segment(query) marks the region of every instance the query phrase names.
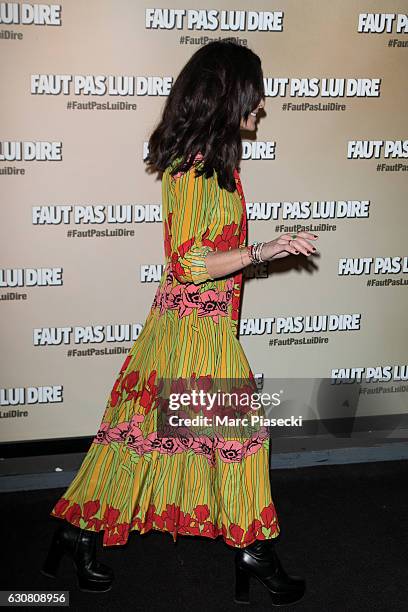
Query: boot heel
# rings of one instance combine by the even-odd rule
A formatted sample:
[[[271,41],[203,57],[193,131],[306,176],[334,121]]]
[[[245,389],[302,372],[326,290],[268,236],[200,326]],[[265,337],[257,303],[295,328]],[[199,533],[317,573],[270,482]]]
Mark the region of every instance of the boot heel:
[[[99,581],[94,581],[81,575],[77,574],[77,578],[78,586],[81,591],[90,592],[104,592],[108,591],[112,589],[112,583],[108,581],[107,582]]]
[[[81,590],[92,592],[107,591],[111,589],[114,576],[113,570],[109,567],[97,561],[95,557],[95,551],[97,534],[89,530],[82,529],[67,522],[67,523],[59,527],[54,533],[48,555],[40,571],[45,575],[55,578],[63,554],[67,553],[73,563],[77,576],[78,585]]]
[[[41,570],[43,574],[49,577],[56,578],[60,564],[61,559],[64,553],[64,550],[60,539],[59,538],[56,532],[53,537],[51,545],[45,561]]]
[[[244,604],[248,605],[250,603],[249,594],[250,574],[245,570],[238,565],[240,564],[235,564],[235,588],[234,601],[239,604]]]
[[[249,584],[250,578],[254,577],[268,590],[273,605],[278,606],[296,603],[303,597],[306,587],[304,578],[288,575],[285,571],[276,553],[273,540],[257,540],[250,545],[237,551],[235,560],[236,576],[235,599],[236,603],[249,603]]]

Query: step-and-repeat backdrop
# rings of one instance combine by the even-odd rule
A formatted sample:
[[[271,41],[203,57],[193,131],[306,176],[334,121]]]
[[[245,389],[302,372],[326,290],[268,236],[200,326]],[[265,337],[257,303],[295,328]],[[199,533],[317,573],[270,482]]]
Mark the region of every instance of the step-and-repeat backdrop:
[[[1,267],[0,272],[1,330],[1,442],[95,435],[120,366],[142,330],[162,273],[164,257],[160,182],[145,171],[147,141],[179,70],[196,49],[212,39],[230,38],[253,49],[262,58],[267,103],[254,140],[245,135],[241,176],[246,197],[249,241],[274,239],[282,233],[307,229],[319,235],[317,253],[308,257],[300,255],[246,269],[239,337],[255,375],[262,381],[281,377],[304,381],[296,412],[306,420],[402,414],[407,413],[407,181],[408,177],[407,74],[408,17],[405,2],[284,0],[273,4],[260,0],[250,9],[244,0],[216,1],[207,9],[202,2],[136,2],[132,0],[73,0],[57,4],[0,2],[1,95],[0,112]]]

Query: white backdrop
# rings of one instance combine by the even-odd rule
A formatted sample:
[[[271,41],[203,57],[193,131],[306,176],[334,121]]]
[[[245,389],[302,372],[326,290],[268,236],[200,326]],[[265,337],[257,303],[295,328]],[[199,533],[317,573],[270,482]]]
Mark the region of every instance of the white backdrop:
[[[275,5],[259,0],[251,11],[243,0],[217,2],[212,9],[203,9],[201,2],[135,2],[128,0],[75,0],[57,5],[0,2],[1,96],[0,172],[2,260],[0,274],[2,364],[0,390],[1,442],[94,435],[99,425],[108,396],[125,357],[142,328],[159,281],[164,260],[160,183],[145,171],[146,144],[174,80],[186,60],[207,40],[232,36],[261,55],[265,78],[266,116],[260,121],[254,142],[245,139],[241,176],[247,202],[249,240],[270,240],[287,231],[309,229],[320,236],[316,255],[292,257],[245,271],[240,339],[255,375],[271,380],[280,377],[303,379],[309,383],[298,407],[305,419],[406,413],[407,346],[406,329],[408,260],[406,251],[408,154],[406,54],[408,23],[404,2],[326,2],[285,0]],[[332,379],[355,378],[355,383],[336,384],[336,401],[317,404],[323,388],[330,389]]]

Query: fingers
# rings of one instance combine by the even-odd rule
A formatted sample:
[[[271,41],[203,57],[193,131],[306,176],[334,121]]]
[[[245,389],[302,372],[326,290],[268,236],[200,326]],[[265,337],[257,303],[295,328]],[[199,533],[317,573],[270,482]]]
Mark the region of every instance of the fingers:
[[[284,249],[288,252],[297,255],[299,254],[299,250],[297,248],[294,243],[294,241],[289,234],[286,235],[286,234],[279,237],[284,239],[286,243]]]
[[[300,236],[307,239],[314,240],[318,239],[319,236],[315,234],[305,231],[296,232],[298,237]]]
[[[287,251],[293,254],[298,255],[300,252],[294,244],[294,242],[291,238],[290,241],[285,248]]]
[[[295,238],[291,244],[295,246],[300,252],[306,255],[310,255],[310,254],[315,252],[317,247],[313,247],[315,246],[309,244],[305,239],[301,238]]]
[[[288,250],[293,253],[297,254],[300,252],[307,256],[315,252],[316,248],[307,241],[310,240],[317,240],[318,236],[309,232],[305,231],[297,232],[297,237],[293,239],[290,234],[286,234],[285,237],[288,236]]]

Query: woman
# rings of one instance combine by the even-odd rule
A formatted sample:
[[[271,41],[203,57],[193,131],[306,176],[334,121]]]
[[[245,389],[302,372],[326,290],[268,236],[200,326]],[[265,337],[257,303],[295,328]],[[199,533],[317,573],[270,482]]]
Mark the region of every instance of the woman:
[[[269,482],[269,437],[262,431],[208,427],[203,429],[181,428],[177,433],[169,431],[169,390],[212,389],[217,381],[227,381],[227,386],[238,380],[238,391],[255,391],[254,377],[237,337],[243,268],[250,264],[315,250],[308,241],[317,237],[309,233],[286,234],[268,242],[246,246],[246,211],[244,197],[237,169],[241,156],[241,130],[255,130],[258,111],[264,107],[263,76],[259,57],[247,48],[228,42],[212,42],[197,50],[182,70],[170,91],[160,122],[149,140],[148,168],[162,173],[163,220],[165,268],[144,328],[124,361],[110,394],[101,425],[74,480],[52,510],[51,515],[66,520],[56,531],[43,572],[53,576],[64,551],[74,558],[80,588],[99,591],[111,588],[113,570],[95,560],[95,535],[103,530],[103,546],[124,545],[133,529],[143,534],[153,529],[170,532],[175,542],[178,535],[221,536],[225,543],[236,550],[236,602],[248,603],[249,576],[257,577],[270,592],[273,604],[292,603],[304,596],[304,580],[286,575],[272,546],[280,531]],[[202,414],[209,408],[186,406],[179,414]],[[218,410],[233,416],[240,411],[235,404]]]

